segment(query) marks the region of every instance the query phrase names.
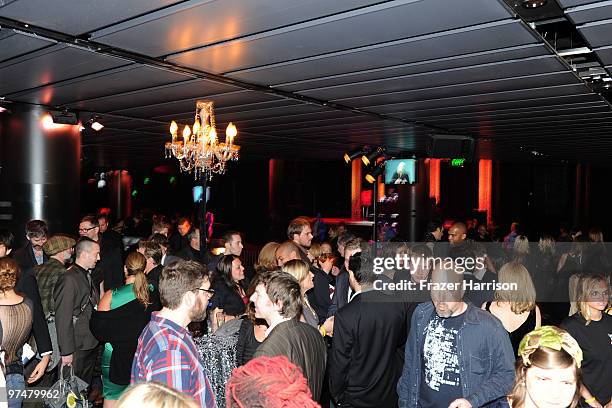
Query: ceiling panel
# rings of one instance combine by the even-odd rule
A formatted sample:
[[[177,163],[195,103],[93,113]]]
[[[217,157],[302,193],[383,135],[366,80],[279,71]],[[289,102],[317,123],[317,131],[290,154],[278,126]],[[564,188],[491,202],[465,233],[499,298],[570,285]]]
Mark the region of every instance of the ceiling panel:
[[[0,94],[5,95],[26,89],[38,87],[52,83],[89,74],[95,72],[128,64],[128,61],[119,58],[102,55],[82,49],[59,44],[0,64]]]
[[[487,0],[467,0],[460,2],[449,2],[445,0],[416,1],[412,0],[396,0],[331,17],[289,27],[187,52],[171,57],[173,61],[210,72],[219,73],[302,58],[374,44],[402,39],[507,18],[511,15],[500,2]]]
[[[130,108],[113,111],[115,113],[129,116],[142,117],[155,117],[172,114],[184,114],[185,112],[194,113],[196,102],[201,99],[209,99],[214,101],[216,113],[227,112],[262,109],[275,106],[285,106],[289,103],[294,104],[301,104],[297,101],[287,101],[274,96],[250,91],[240,91],[222,94],[215,94],[207,95],[200,91],[198,97],[194,98],[171,102],[149,105],[143,105]]]
[[[523,60],[517,60],[449,70],[435,71],[419,74],[400,76],[394,76],[380,80],[366,81],[336,86],[304,90],[298,93],[326,100],[340,100],[347,98],[411,90],[415,89],[434,88],[478,82],[486,82],[495,83],[494,80],[505,79],[512,80],[513,77],[523,77],[527,78],[531,76],[541,78],[542,74],[561,73],[565,67],[555,57],[547,56]]]
[[[102,1],[96,0],[17,0],[0,7],[0,16],[17,20],[57,31],[74,35],[82,34],[124,20],[179,2],[181,0],[106,0]]]
[[[593,48],[605,46],[611,44],[612,32],[612,18],[607,20],[598,21],[590,23],[587,23],[577,27],[578,30],[581,34]]]
[[[576,104],[598,102],[603,103],[601,98],[597,94],[583,93],[579,94],[566,96],[531,98],[497,102],[489,102],[468,104],[451,107],[427,108],[417,108],[405,114],[402,114],[402,117],[410,119],[415,115],[435,116],[454,115],[466,115],[483,112],[500,112],[520,108],[534,109],[534,108],[550,106],[572,106]]]
[[[322,76],[318,78],[275,84],[271,85],[290,91],[294,91],[340,85],[372,80],[393,78],[422,73],[447,70],[508,60],[522,59],[537,56],[548,55],[544,46],[537,44],[525,45],[527,46],[512,47],[502,50],[487,51],[431,60],[397,65],[389,67],[376,68],[334,75]]]
[[[430,62],[437,69],[444,69],[462,65],[463,57],[468,58],[465,65],[469,65],[469,59],[473,53],[491,52],[501,47],[512,47],[533,44],[537,39],[520,23],[512,19],[493,23],[488,23],[472,27],[431,34],[418,37],[327,54],[256,68],[230,72],[228,76],[247,81],[265,84],[275,84],[288,83],[303,80],[323,78],[344,74],[348,72],[357,72],[406,64],[424,65],[423,72],[427,72]],[[523,54],[518,52],[513,58],[520,58]],[[452,65],[446,66],[437,66],[445,62]]]
[[[562,8],[566,8],[578,6],[596,2],[599,0],[557,0],[560,5]]]
[[[579,84],[577,85],[572,85],[554,86],[543,88],[493,93],[434,99],[432,100],[425,100],[379,106],[369,107],[369,111],[380,113],[392,113],[403,112],[415,109],[426,109],[477,104],[486,104],[498,102],[510,102],[533,98],[561,96],[584,93],[586,89],[585,85]]]
[[[612,45],[607,47],[598,48],[594,49],[594,50],[602,62],[605,66],[609,66],[612,65]]]
[[[12,30],[0,29],[0,63],[14,57],[41,49],[41,48],[55,44],[54,42],[31,36],[19,34]]]
[[[56,105],[69,105],[76,108],[105,111],[115,109],[119,102],[115,101],[107,104],[91,102],[73,102],[87,99],[148,88],[188,80],[188,76],[152,67],[134,64],[117,69],[107,71],[55,85],[24,92],[15,93],[13,96],[19,100],[34,103],[44,103]],[[122,97],[122,103],[131,106],[136,102],[130,95]]]
[[[521,77],[444,86],[435,86],[428,88],[377,94],[374,87],[369,95],[335,99],[333,91],[324,94],[332,100],[351,106],[370,109],[369,107],[414,101],[467,96],[483,96],[483,103],[488,100],[484,98],[488,93],[501,93],[536,88],[562,86],[572,82],[577,82],[574,78],[572,73],[566,72],[556,73],[525,77]],[[311,96],[321,97],[321,93],[312,93]]]
[[[612,1],[604,1],[580,6],[567,10],[566,9],[566,14],[574,24],[581,24],[587,22],[603,20],[612,18]]]
[[[100,42],[149,55],[160,56],[241,37],[327,16],[379,2],[375,0],[288,0],[245,1],[241,0],[225,0],[223,1],[187,1],[176,6],[93,33],[92,38]],[[150,42],[150,38],[159,38],[163,41]]]

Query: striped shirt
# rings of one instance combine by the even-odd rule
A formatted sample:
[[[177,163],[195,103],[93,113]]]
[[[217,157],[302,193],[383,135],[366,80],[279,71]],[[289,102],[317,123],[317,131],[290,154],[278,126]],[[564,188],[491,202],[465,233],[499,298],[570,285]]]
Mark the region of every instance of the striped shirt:
[[[159,312],[152,312],[151,320],[140,335],[136,352],[132,365],[131,378],[132,383],[151,381],[157,381],[193,397],[203,408],[216,408],[214,396],[203,365],[198,358],[199,354],[189,332],[184,328],[172,321],[159,316]]]

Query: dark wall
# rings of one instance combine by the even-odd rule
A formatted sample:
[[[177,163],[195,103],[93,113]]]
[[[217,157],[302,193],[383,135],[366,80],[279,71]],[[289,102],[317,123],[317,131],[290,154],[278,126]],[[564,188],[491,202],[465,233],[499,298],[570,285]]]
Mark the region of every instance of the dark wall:
[[[284,239],[287,221],[298,215],[315,216],[318,212],[324,217],[350,217],[350,171],[341,159],[335,162],[297,161],[284,161],[278,196],[280,204],[278,213],[273,216],[268,210],[269,160],[242,160],[237,163],[232,163],[225,175],[215,175],[209,183],[211,187],[211,197],[207,208],[215,214],[215,222],[218,226],[213,235],[218,235],[226,229],[237,229],[246,233],[247,241],[259,243],[272,239]],[[192,188],[195,184],[192,174],[159,174],[152,171],[133,171],[133,189],[138,193],[131,198],[134,211],[148,210],[171,215],[177,213],[194,215],[196,210],[192,197]],[[94,212],[97,208],[109,206],[107,194],[85,180],[83,184],[83,213]],[[149,184],[144,184],[145,178],[149,178]]]

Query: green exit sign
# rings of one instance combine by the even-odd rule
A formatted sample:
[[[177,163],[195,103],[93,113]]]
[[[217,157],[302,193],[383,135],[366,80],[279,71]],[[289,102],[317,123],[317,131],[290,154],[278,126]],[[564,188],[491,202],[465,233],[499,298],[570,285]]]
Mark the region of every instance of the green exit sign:
[[[455,159],[451,159],[451,166],[454,167],[462,167],[464,164],[466,159],[464,158],[453,158]]]

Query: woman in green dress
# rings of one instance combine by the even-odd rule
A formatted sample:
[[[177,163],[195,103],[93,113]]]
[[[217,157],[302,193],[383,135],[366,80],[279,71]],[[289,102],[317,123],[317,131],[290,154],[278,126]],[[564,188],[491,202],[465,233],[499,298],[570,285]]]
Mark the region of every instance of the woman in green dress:
[[[98,305],[98,311],[100,312],[113,310],[125,305],[137,299],[145,308],[151,304],[150,297],[151,288],[147,281],[144,271],[146,266],[146,260],[144,256],[137,252],[132,252],[127,256],[124,267],[125,281],[125,285],[117,289],[110,290],[105,292]],[[113,383],[110,379],[110,364],[113,351],[112,345],[108,341],[105,345],[101,365],[103,384],[104,408],[113,408],[116,402],[128,386]]]

